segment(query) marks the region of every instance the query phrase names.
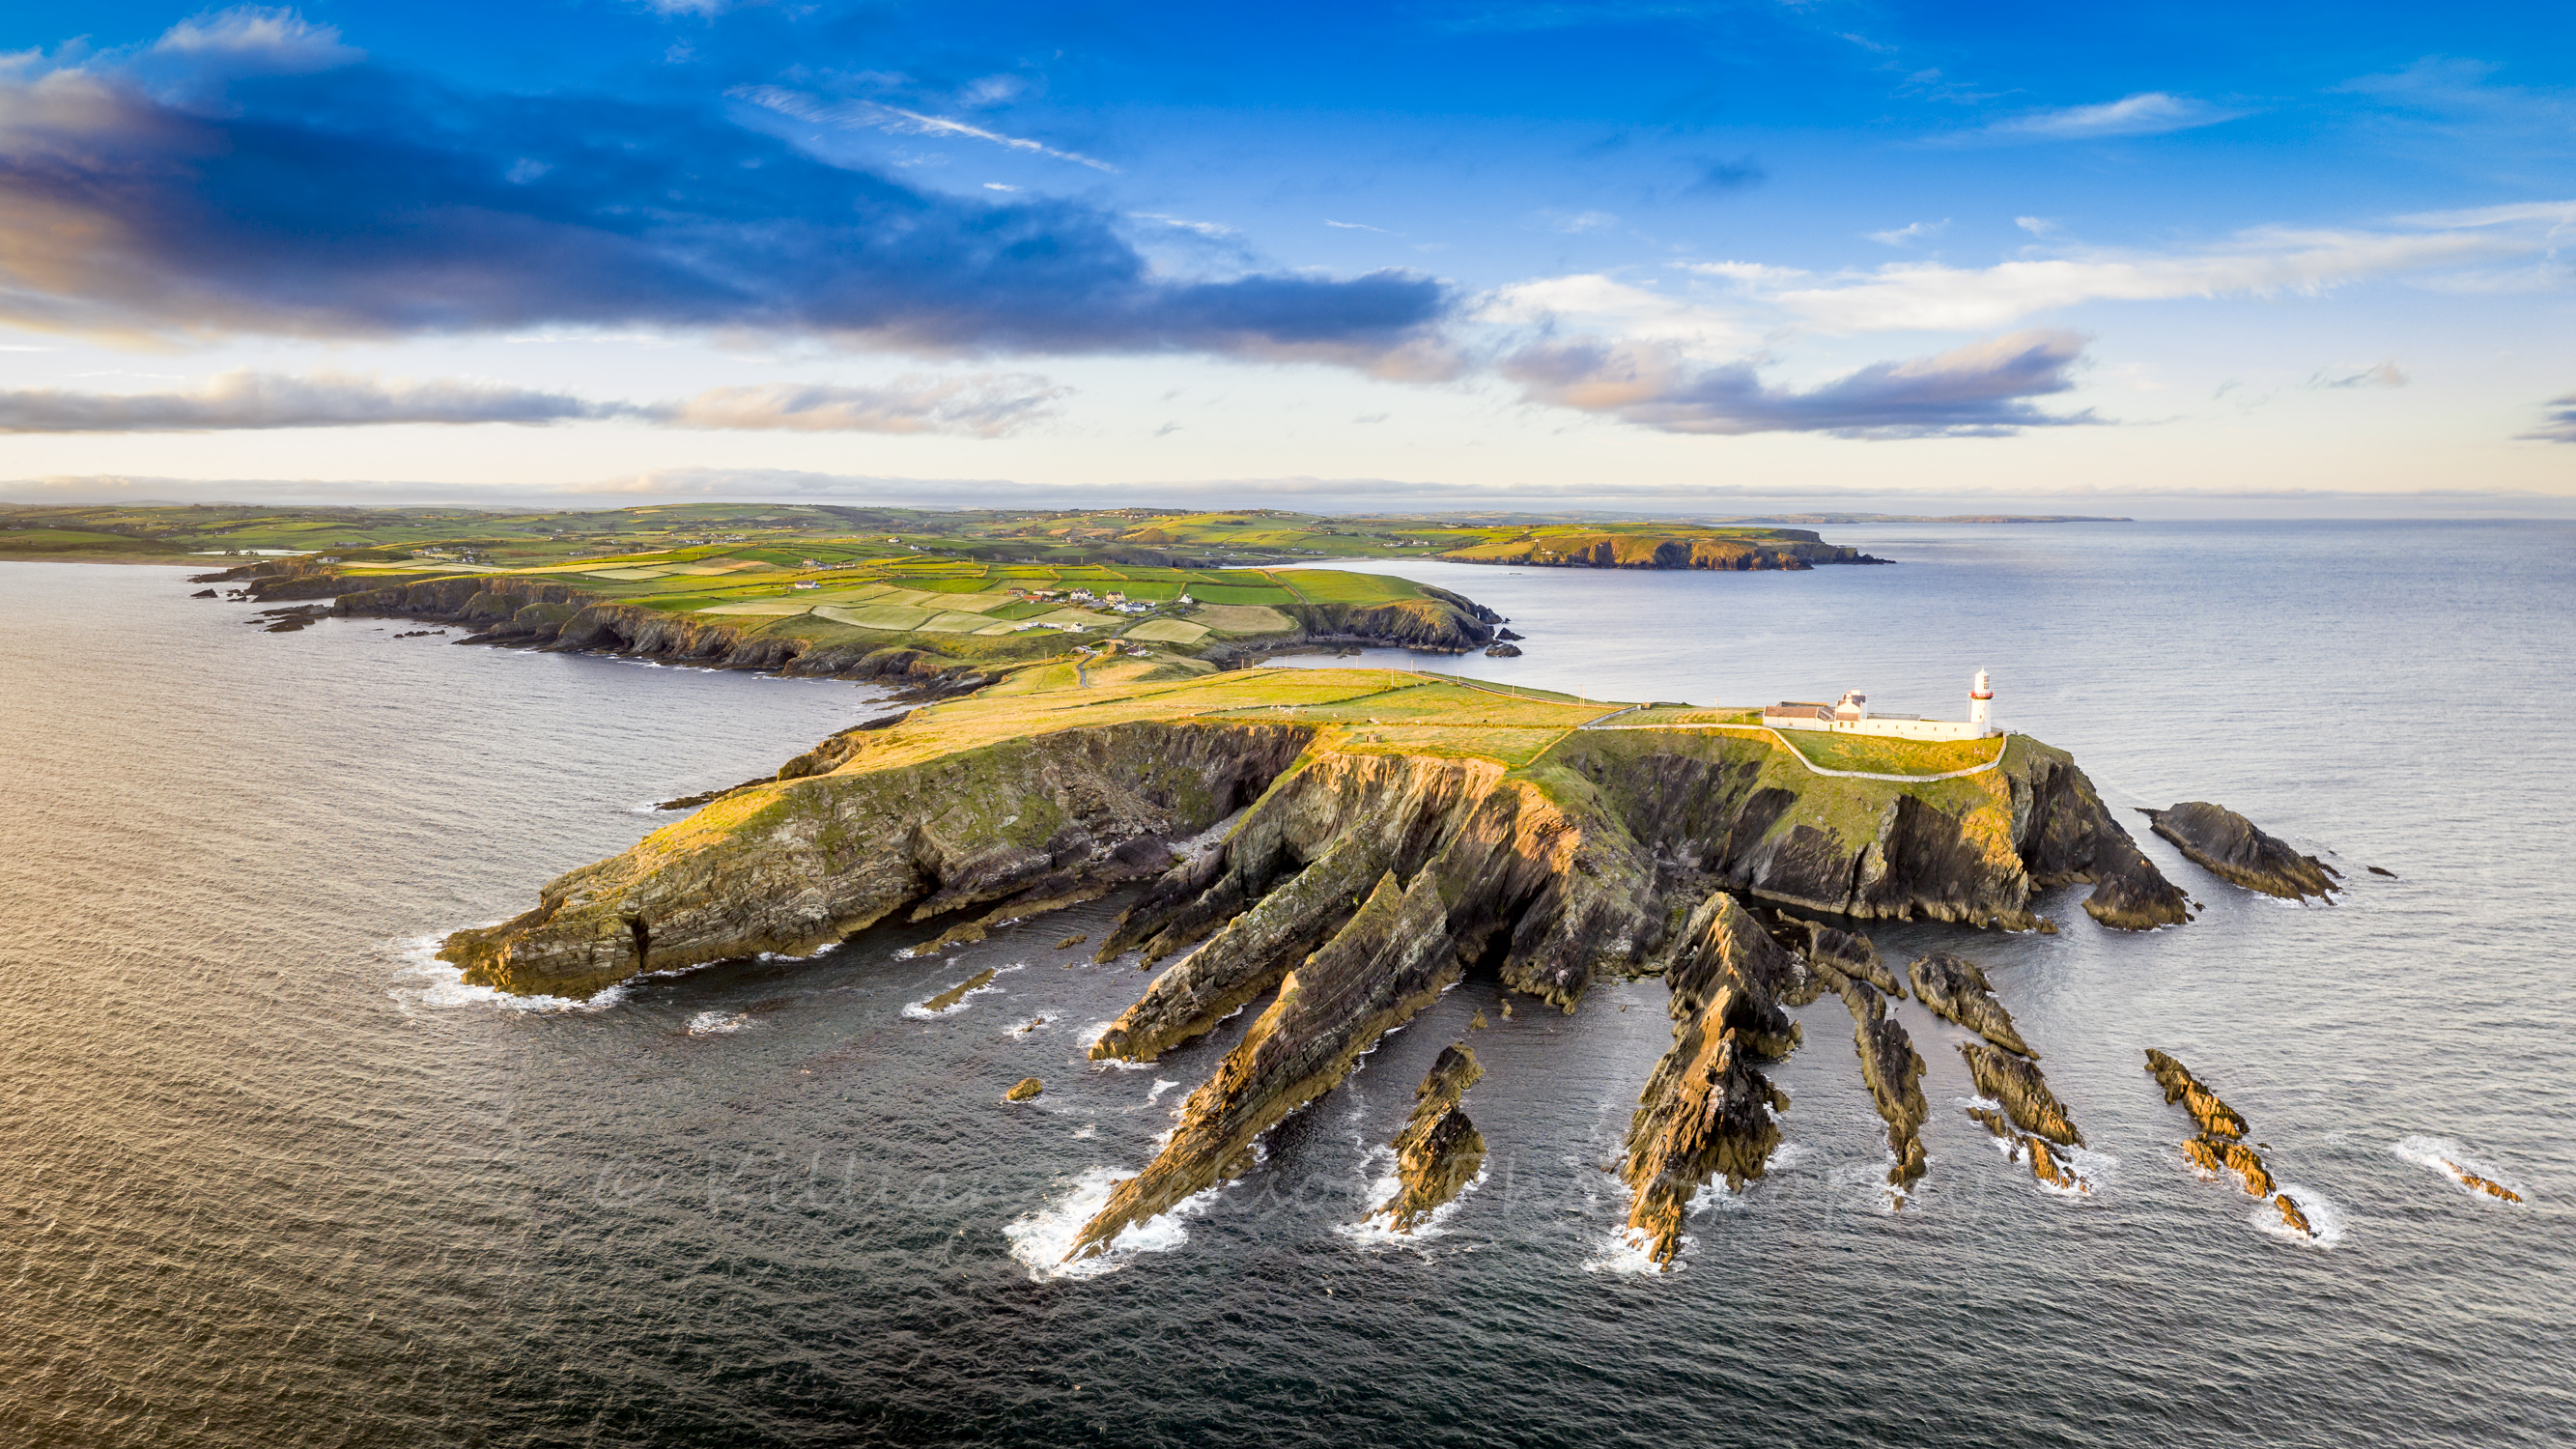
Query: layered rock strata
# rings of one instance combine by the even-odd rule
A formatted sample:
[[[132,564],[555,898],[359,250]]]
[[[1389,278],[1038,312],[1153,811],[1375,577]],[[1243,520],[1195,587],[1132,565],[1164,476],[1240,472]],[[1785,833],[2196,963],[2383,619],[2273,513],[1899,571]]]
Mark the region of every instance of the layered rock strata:
[[[2209,802],[2183,802],[2164,810],[2145,810],[2155,834],[2175,844],[2187,859],[2238,885],[2285,899],[2328,898],[2339,887],[2333,868],[2253,826],[2245,817]]]
[[[1776,1117],[1790,1102],[1755,1066],[1757,1060],[1785,1057],[1800,1035],[1773,998],[1775,984],[1798,979],[1797,965],[1731,897],[1713,896],[1694,913],[1680,951],[1667,972],[1675,1042],[1651,1073],[1630,1126],[1621,1175],[1634,1194],[1627,1227],[1631,1242],[1655,1264],[1666,1267],[1681,1249],[1681,1223],[1689,1203],[1712,1179],[1722,1176],[1734,1190],[1761,1176],[1782,1137]]]
[[[1959,1048],[1979,1094],[2000,1103],[2006,1118],[2020,1131],[2062,1146],[2084,1146],[2084,1139],[2073,1123],[2063,1103],[2054,1096],[2035,1062],[1977,1043],[1960,1043]]]
[[[1927,1158],[1919,1134],[1930,1112],[1920,1084],[1926,1067],[1900,1022],[1887,1014],[1883,998],[1872,985],[1847,975],[1837,980],[1837,990],[1854,1020],[1854,1037],[1865,1083],[1886,1126],[1890,1153],[1896,1159],[1887,1176],[1888,1185],[1901,1193],[1924,1173]]]
[[[2296,1201],[2281,1193],[2258,1151],[2241,1140],[2249,1131],[2246,1120],[2173,1056],[2158,1050],[2146,1049],[2146,1070],[2155,1077],[2169,1104],[2181,1103],[2193,1119],[2199,1134],[2180,1144],[2185,1160],[2213,1176],[2234,1172],[2248,1195],[2273,1200],[2285,1225],[2313,1238],[2316,1229]]]
[[[1890,998],[1903,1000],[1907,992],[1895,974],[1881,960],[1868,937],[1812,922],[1798,922],[1796,927],[1804,936],[1805,957],[1812,968],[1828,976],[1828,985],[1834,984],[1833,978],[1845,978],[1866,983]]]
[[[1458,1196],[1480,1171],[1486,1154],[1484,1140],[1460,1105],[1460,1097],[1484,1074],[1472,1051],[1460,1043],[1444,1049],[1416,1091],[1416,1104],[1406,1124],[1390,1144],[1397,1153],[1398,1192],[1369,1216],[1384,1219],[1393,1232],[1411,1234],[1438,1209]]]
[[[537,907],[509,922],[453,933],[438,955],[464,968],[466,981],[517,993],[582,997],[643,972],[770,952],[802,955],[904,911],[917,920],[958,909],[1062,896],[1079,883],[1139,878],[1168,867],[1167,841],[1201,831],[1259,793],[1303,751],[1312,731],[1292,725],[1140,722],[1017,739],[877,770],[849,769],[775,782],[721,799],[618,856],[568,874],[543,887]]]
[[[1932,952],[1910,963],[1907,970],[1917,997],[1933,1014],[1978,1034],[1997,1047],[2034,1060],[2040,1055],[2024,1042],[1978,964],[1944,952]]]

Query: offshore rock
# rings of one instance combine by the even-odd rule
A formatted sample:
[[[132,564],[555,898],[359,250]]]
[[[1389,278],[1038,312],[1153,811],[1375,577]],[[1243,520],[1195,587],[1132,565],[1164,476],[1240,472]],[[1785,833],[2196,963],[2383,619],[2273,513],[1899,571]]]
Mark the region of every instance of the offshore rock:
[[[2202,1135],[2218,1142],[2240,1139],[2249,1131],[2248,1123],[2176,1059],[2160,1050],[2146,1049],[2147,1070],[2156,1077],[2168,1104],[2180,1102],[2192,1116]]]
[[[1761,983],[1777,976],[1785,954],[1732,897],[1714,895],[1694,913],[1678,958],[1668,969],[1675,1043],[1651,1073],[1631,1122],[1621,1174],[1634,1195],[1627,1227],[1632,1241],[1658,1266],[1668,1265],[1681,1247],[1681,1222],[1690,1201],[1713,1177],[1722,1175],[1735,1190],[1762,1174],[1782,1135],[1775,1117],[1789,1102],[1752,1064],[1756,1057],[1782,1057],[1795,1047],[1798,1032]]]
[[[2451,1161],[2437,1157],[2435,1161],[2448,1173],[2464,1186],[2508,1202],[2519,1204],[2525,1201],[2517,1192],[2499,1183],[2470,1171]]]
[[[2284,1193],[2274,1200],[2285,1226],[2312,1238],[2317,1235],[2310,1221],[2295,1201]]]
[[[1863,982],[1892,998],[1903,1000],[1907,992],[1894,973],[1882,962],[1867,936],[1811,922],[1800,922],[1806,934],[1806,957],[1811,966],[1821,971]]]
[[[2084,1138],[2072,1123],[2062,1103],[2051,1093],[2039,1068],[2032,1061],[1977,1043],[1962,1043],[1958,1045],[1979,1094],[2000,1102],[2012,1123],[2022,1131],[2064,1146],[2084,1146]]]
[[[2188,859],[2233,883],[2278,897],[2295,900],[2311,896],[2326,900],[2337,888],[2331,867],[2257,828],[2241,815],[2208,802],[2183,802],[2161,811],[2147,810],[2154,833],[2175,844]]]
[[[1977,1033],[1996,1046],[2035,1060],[2039,1056],[2019,1035],[2009,1015],[1995,995],[1988,979],[1975,963],[1947,953],[1932,952],[1912,962],[1907,969],[1918,999],[1936,1015]]]
[[[1867,983],[1845,975],[1837,988],[1854,1020],[1855,1048],[1861,1063],[1863,1078],[1887,1129],[1889,1149],[1895,1161],[1886,1178],[1890,1186],[1902,1191],[1923,1174],[1927,1160],[1919,1133],[1930,1112],[1920,1085],[1926,1067],[1900,1022],[1887,1015],[1881,995]]]
[[[1027,1077],[1017,1083],[1005,1093],[1005,1100],[1014,1103],[1034,1099],[1042,1093],[1043,1087],[1041,1080],[1035,1077]]]
[[[1398,1193],[1369,1216],[1385,1218],[1393,1231],[1410,1234],[1438,1208],[1455,1198],[1480,1170],[1486,1153],[1485,1141],[1458,1104],[1463,1092],[1483,1076],[1481,1065],[1462,1043],[1445,1047],[1417,1090],[1417,1103],[1407,1123],[1391,1143],[1397,1153]]]

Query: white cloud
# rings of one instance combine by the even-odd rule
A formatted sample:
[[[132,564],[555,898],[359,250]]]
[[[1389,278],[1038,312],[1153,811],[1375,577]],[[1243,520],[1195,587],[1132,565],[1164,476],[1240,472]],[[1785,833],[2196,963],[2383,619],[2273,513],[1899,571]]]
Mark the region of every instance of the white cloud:
[[[2241,117],[2249,112],[2222,108],[2193,98],[2159,91],[2132,94],[2117,101],[2037,111],[2000,120],[1965,135],[2004,140],[2047,141],[2154,135],[2211,125]]]
[[[342,44],[337,27],[312,25],[291,9],[242,6],[205,14],[172,26],[151,46],[151,54],[183,58],[201,65],[211,62],[232,73],[301,74],[330,69],[364,59],[364,51]]]
[[[1734,311],[1711,307],[1688,296],[1669,295],[1599,274],[1574,274],[1514,284],[1499,288],[1481,298],[1471,313],[1477,321],[1508,326],[1538,326],[1550,329],[1576,328],[1607,332],[1620,338],[1721,349],[1748,346],[1753,335]]]
[[[1370,225],[1329,219],[1325,219],[1322,224],[1328,228],[1360,230],[1382,234],[1400,236],[1404,234],[1383,228]]]
[[[869,127],[895,134],[970,139],[1077,164],[1118,175],[1119,167],[1100,159],[1048,146],[1032,139],[1015,137],[957,120],[925,114],[874,101],[825,102],[819,98],[773,86],[743,86],[727,93],[735,98],[809,123]]]
[[[2100,300],[2138,301],[2292,294],[2313,296],[2368,278],[2497,260],[2540,250],[2544,238],[2487,229],[2407,233],[2256,230],[2200,253],[2150,254],[2090,251],[2066,257],[2016,259],[1985,268],[1959,268],[1937,263],[1892,263],[1874,271],[1771,292],[1768,300],[1823,331],[1842,333],[1906,330],[1981,330],[2004,326],[2035,313]]]
[[[1890,246],[1905,246],[1916,240],[1933,236],[1946,229],[1950,224],[1950,220],[1946,218],[1938,222],[1914,222],[1902,228],[1865,233],[1865,238]]]
[[[1813,275],[1802,269],[1739,261],[1674,263],[1681,270],[1722,279],[1747,287],[1776,286]]]
[[[2060,223],[2055,219],[2032,216],[2021,216],[2014,219],[2016,226],[2035,236],[2045,237],[2059,230]]]

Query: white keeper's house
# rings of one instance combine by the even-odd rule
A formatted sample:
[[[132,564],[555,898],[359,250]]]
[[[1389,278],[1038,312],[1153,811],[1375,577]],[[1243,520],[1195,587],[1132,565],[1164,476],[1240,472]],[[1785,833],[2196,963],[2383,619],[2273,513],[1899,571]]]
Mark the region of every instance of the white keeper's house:
[[[1987,673],[1981,669],[1975,676],[1969,696],[1969,718],[1965,721],[1936,720],[1914,715],[1873,713],[1863,692],[1846,692],[1837,703],[1784,701],[1763,710],[1763,724],[1775,728],[1927,740],[1961,740],[1992,737],[2004,733],[1990,721],[1993,692]]]

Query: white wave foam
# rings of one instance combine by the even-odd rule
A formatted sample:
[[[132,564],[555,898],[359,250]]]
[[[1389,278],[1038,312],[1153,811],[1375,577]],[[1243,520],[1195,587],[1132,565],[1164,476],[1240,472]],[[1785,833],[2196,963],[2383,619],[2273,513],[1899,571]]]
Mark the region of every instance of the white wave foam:
[[[1169,1252],[1185,1243],[1188,1235],[1182,1219],[1205,1212],[1221,1188],[1209,1188],[1184,1200],[1165,1213],[1123,1230],[1100,1255],[1065,1262],[1083,1227],[1105,1206],[1117,1185],[1137,1174],[1105,1167],[1093,1167],[1081,1175],[1068,1195],[1019,1219],[1003,1228],[1013,1258],[1029,1268],[1032,1280],[1087,1279],[1123,1269],[1139,1254]]]
[[[1686,1259],[1696,1247],[1696,1239],[1688,1235],[1682,1237],[1674,1259],[1669,1265],[1660,1265],[1648,1254],[1645,1235],[1638,1230],[1622,1226],[1598,1245],[1594,1255],[1581,1264],[1585,1272],[1655,1277],[1667,1272],[1678,1273],[1686,1269]]]
[[[545,1014],[598,1012],[624,1002],[628,991],[624,984],[611,986],[585,1000],[545,995],[517,995],[486,986],[464,984],[462,968],[435,962],[398,971],[397,977],[417,977],[424,983],[415,987],[396,986],[388,988],[388,996],[406,1008],[417,1007],[440,1010],[468,1007],[482,1007],[521,1013]]]
[[[1070,1134],[1074,1140],[1089,1140],[1096,1137],[1096,1124],[1087,1124]]]
[[[1403,1182],[1391,1172],[1370,1182],[1364,1197],[1371,1211],[1360,1221],[1336,1225],[1333,1232],[1360,1248],[1373,1251],[1418,1245],[1425,1241],[1446,1235],[1446,1223],[1463,1206],[1466,1196],[1487,1181],[1488,1170],[1481,1166],[1475,1176],[1462,1186],[1458,1195],[1435,1209],[1408,1234],[1394,1230],[1391,1219],[1377,1210],[1403,1190]]]
[[[1179,1085],[1178,1081],[1170,1079],[1157,1079],[1150,1089],[1146,1100],[1149,1105],[1157,1102],[1162,1095]]]
[[[752,1018],[746,1013],[727,1013],[715,1010],[697,1012],[690,1020],[687,1031],[693,1037],[729,1034],[739,1031],[753,1024]]]
[[[2331,1249],[2339,1245],[2346,1237],[2346,1218],[2340,1206],[2321,1194],[2302,1185],[2285,1181],[2276,1181],[2278,1193],[2293,1200],[2308,1220],[2316,1235],[2312,1237],[2298,1232],[2284,1221],[2276,1204],[2269,1198],[2258,1201],[2249,1220],[2258,1231],[2270,1236],[2312,1247]]]
[[[2467,1152],[2455,1140],[2423,1135],[2411,1135],[2391,1144],[2391,1151],[2401,1159],[2440,1173],[2466,1194],[2487,1202],[2503,1204],[2502,1200],[2468,1184],[2462,1177],[2463,1172],[2488,1179],[2528,1199],[2529,1195],[2518,1181],[2508,1178],[2498,1167]]]

